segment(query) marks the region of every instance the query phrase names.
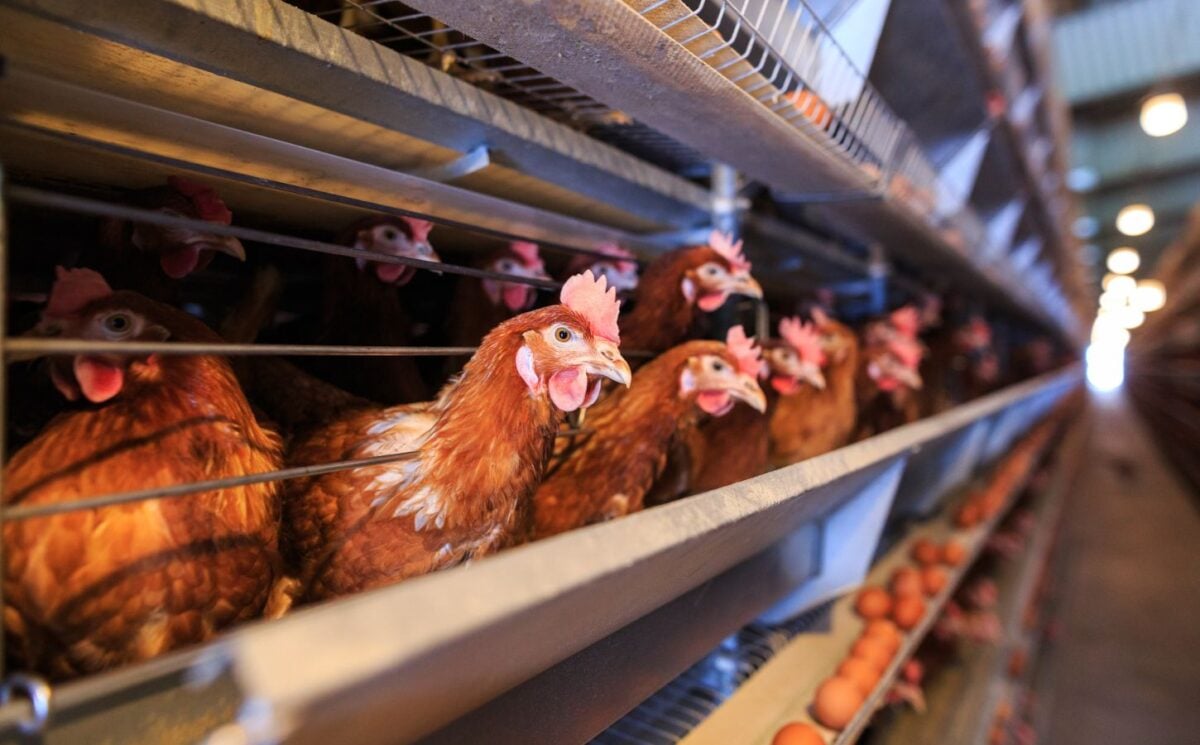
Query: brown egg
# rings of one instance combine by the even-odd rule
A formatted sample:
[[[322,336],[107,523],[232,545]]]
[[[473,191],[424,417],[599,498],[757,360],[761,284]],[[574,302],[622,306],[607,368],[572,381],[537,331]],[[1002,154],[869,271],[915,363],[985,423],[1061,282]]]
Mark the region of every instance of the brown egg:
[[[876,638],[887,644],[890,651],[895,652],[903,641],[901,633],[894,623],[887,619],[876,619],[867,623],[862,634],[862,638]]]
[[[941,547],[941,561],[945,564],[951,566],[959,566],[966,560],[966,549],[959,543],[955,541],[948,541]]]
[[[864,697],[869,696],[877,684],[880,678],[880,672],[873,663],[861,657],[853,656],[842,661],[837,670],[837,674],[854,682]]]
[[[861,590],[856,598],[855,609],[860,616],[867,620],[886,617],[891,611],[892,603],[890,595],[884,589],[871,587]]]
[[[955,522],[958,527],[964,529],[972,527],[978,523],[980,519],[980,509],[978,505],[972,503],[968,503],[961,506],[956,514]]]
[[[925,614],[925,604],[921,596],[910,595],[897,598],[892,611],[892,619],[900,629],[909,630],[915,627]]]
[[[825,745],[825,741],[819,732],[809,724],[798,722],[794,722],[786,725],[777,732],[772,741],[772,745]]]
[[[940,558],[940,552],[935,544],[930,540],[926,538],[920,538],[913,545],[911,551],[912,558],[919,563],[923,565],[929,565],[937,563]]]
[[[890,664],[894,651],[886,640],[873,637],[860,637],[851,648],[850,657],[860,658],[873,666],[877,671],[882,672]]]
[[[893,595],[921,594],[922,590],[922,579],[920,571],[912,567],[903,567],[896,570],[892,575],[889,586]]]
[[[934,566],[924,568],[921,574],[921,582],[926,595],[933,596],[942,591],[948,582],[948,577],[944,569]]]
[[[828,679],[818,688],[812,704],[812,713],[815,719],[824,726],[837,730],[843,729],[853,718],[858,709],[863,705],[864,698],[853,681],[839,676],[835,676]]]

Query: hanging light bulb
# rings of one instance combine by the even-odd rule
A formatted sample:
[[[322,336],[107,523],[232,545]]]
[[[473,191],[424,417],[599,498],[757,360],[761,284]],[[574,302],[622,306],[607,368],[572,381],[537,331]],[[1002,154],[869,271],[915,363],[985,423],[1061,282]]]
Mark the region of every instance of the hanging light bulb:
[[[1113,250],[1108,256],[1106,262],[1107,268],[1112,272],[1116,274],[1129,274],[1137,270],[1140,265],[1140,255],[1136,249],[1129,247],[1123,247]]]
[[[1118,310],[1129,306],[1131,301],[1131,294],[1119,293],[1110,290],[1103,293],[1100,297],[1098,303],[1101,309],[1112,311]]]
[[[1171,92],[1152,96],[1142,103],[1139,119],[1142,129],[1149,135],[1153,137],[1162,137],[1170,135],[1182,129],[1187,124],[1188,116],[1186,103],[1180,93]]]
[[[1093,324],[1091,339],[1093,343],[1100,345],[1109,345],[1125,347],[1130,340],[1131,336],[1128,330],[1105,318],[1099,316]]]
[[[1145,318],[1144,312],[1133,307],[1126,306],[1126,307],[1110,310],[1105,315],[1105,319],[1110,319],[1119,326],[1125,329],[1133,329],[1141,326]]]
[[[1112,293],[1120,295],[1128,295],[1133,293],[1137,286],[1137,282],[1132,277],[1122,274],[1109,273],[1105,275],[1102,281],[1102,289],[1107,293]]]
[[[1131,299],[1131,305],[1144,313],[1156,311],[1164,307],[1166,299],[1165,287],[1161,281],[1150,279],[1146,279],[1136,282],[1136,288]]]
[[[1130,236],[1140,236],[1150,231],[1155,223],[1155,216],[1151,208],[1144,204],[1134,204],[1126,206],[1119,211],[1116,220],[1116,227],[1122,234]]]

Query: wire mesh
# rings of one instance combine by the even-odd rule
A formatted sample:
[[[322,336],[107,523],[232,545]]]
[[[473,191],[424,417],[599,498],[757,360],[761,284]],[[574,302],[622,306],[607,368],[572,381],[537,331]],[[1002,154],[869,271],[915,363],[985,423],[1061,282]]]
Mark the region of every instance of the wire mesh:
[[[794,638],[814,628],[828,617],[832,603],[827,603],[783,624],[773,625],[757,622],[751,623],[721,642],[718,647],[592,740],[592,745],[625,745],[632,742],[641,745],[672,745],[685,737],[719,706],[730,697]]]

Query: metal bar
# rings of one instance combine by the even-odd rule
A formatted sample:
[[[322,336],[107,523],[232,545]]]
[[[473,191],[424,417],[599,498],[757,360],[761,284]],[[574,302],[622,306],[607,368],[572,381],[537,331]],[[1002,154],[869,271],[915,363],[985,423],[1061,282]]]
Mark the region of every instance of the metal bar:
[[[4,355],[11,359],[26,359],[39,356],[89,354],[172,355],[212,355],[245,357],[262,356],[358,357],[427,357],[472,355],[478,347],[385,346],[216,343],[192,342],[115,342],[54,338],[20,337],[7,337],[2,340]],[[628,357],[653,357],[653,353],[642,350],[622,350],[622,355]]]
[[[594,3],[589,0],[562,0],[552,3],[504,3],[491,5],[485,19],[474,0],[414,0],[412,4],[495,48],[540,69],[553,69],[558,80],[652,127],[755,178],[784,189],[813,190],[830,182],[850,188],[868,187],[857,168],[817,146],[765,106],[754,101],[709,64],[678,43],[663,44],[665,33],[623,2]],[[720,110],[725,124],[719,128],[695,127],[695,123]],[[560,49],[588,48],[589,55],[562,55]],[[695,17],[691,10],[666,26]],[[538,28],[539,34],[517,33],[527,28]],[[591,22],[582,26],[577,19],[588,18]]]
[[[65,502],[10,507],[4,511],[3,522],[10,522],[155,499],[176,497],[262,483],[314,476],[348,470],[384,465],[410,459],[418,455],[420,451],[407,451],[368,458],[341,461],[311,466],[305,466],[183,484],[106,494]]]
[[[3,167],[0,165],[0,329],[7,329],[8,287],[8,242],[6,204],[7,184]],[[0,358],[0,457],[4,456],[6,449],[5,435],[8,429],[7,408],[8,393],[7,378],[7,366]],[[7,468],[0,464],[0,525],[4,519],[6,486],[5,479]],[[0,648],[0,682],[4,679],[7,673],[5,654]],[[0,530],[0,572],[4,571],[5,563],[5,556],[3,534]],[[0,355],[6,353],[6,335],[0,335]],[[3,613],[0,613],[0,639],[5,638]],[[0,608],[4,608],[3,582],[0,582]]]
[[[56,338],[10,337],[4,340],[3,352],[7,357],[20,359],[36,356],[92,354],[167,355],[275,356],[344,357],[429,357],[473,354],[477,347],[433,347],[425,346],[403,347],[381,346],[217,343],[179,342],[109,342]]]
[[[292,237],[260,230],[174,216],[155,211],[24,187],[13,186],[8,189],[8,200],[93,215],[118,217],[142,223],[195,229],[218,235],[231,236],[246,240],[326,254],[361,259],[375,263],[404,265],[430,271],[486,279],[493,279],[555,291],[562,286],[559,282],[404,257],[387,255],[320,241]],[[588,251],[589,255],[606,256],[601,253]]]

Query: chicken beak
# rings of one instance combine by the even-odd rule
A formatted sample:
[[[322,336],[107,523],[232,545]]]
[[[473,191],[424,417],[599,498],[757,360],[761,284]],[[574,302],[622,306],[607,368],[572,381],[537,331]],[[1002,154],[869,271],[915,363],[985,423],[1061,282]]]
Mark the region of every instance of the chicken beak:
[[[914,390],[920,390],[923,385],[923,381],[918,372],[915,370],[906,366],[899,365],[893,373],[895,378],[905,385]]]
[[[595,355],[585,363],[588,374],[607,378],[627,387],[631,384],[632,374],[630,366],[620,353],[616,344],[605,340],[597,339],[594,343]]]
[[[822,371],[817,364],[810,362],[806,362],[801,365],[801,378],[819,390],[824,390],[826,386],[826,381]]]
[[[443,263],[440,257],[428,242],[424,242],[417,245],[417,258],[430,262]],[[439,276],[443,273],[439,270],[430,269],[431,272]],[[422,252],[421,248],[424,248],[424,252]]]
[[[738,384],[729,390],[730,395],[735,399],[743,402],[760,413],[765,413],[767,406],[766,396],[753,376],[740,373],[737,377]]]
[[[739,295],[756,299],[762,299],[763,295],[762,289],[758,282],[747,272],[740,272],[730,276],[729,280],[723,289],[730,294]]]
[[[246,262],[246,253],[243,245],[239,239],[233,236],[215,236],[213,240],[205,240],[203,247],[232,257],[242,262]]]

